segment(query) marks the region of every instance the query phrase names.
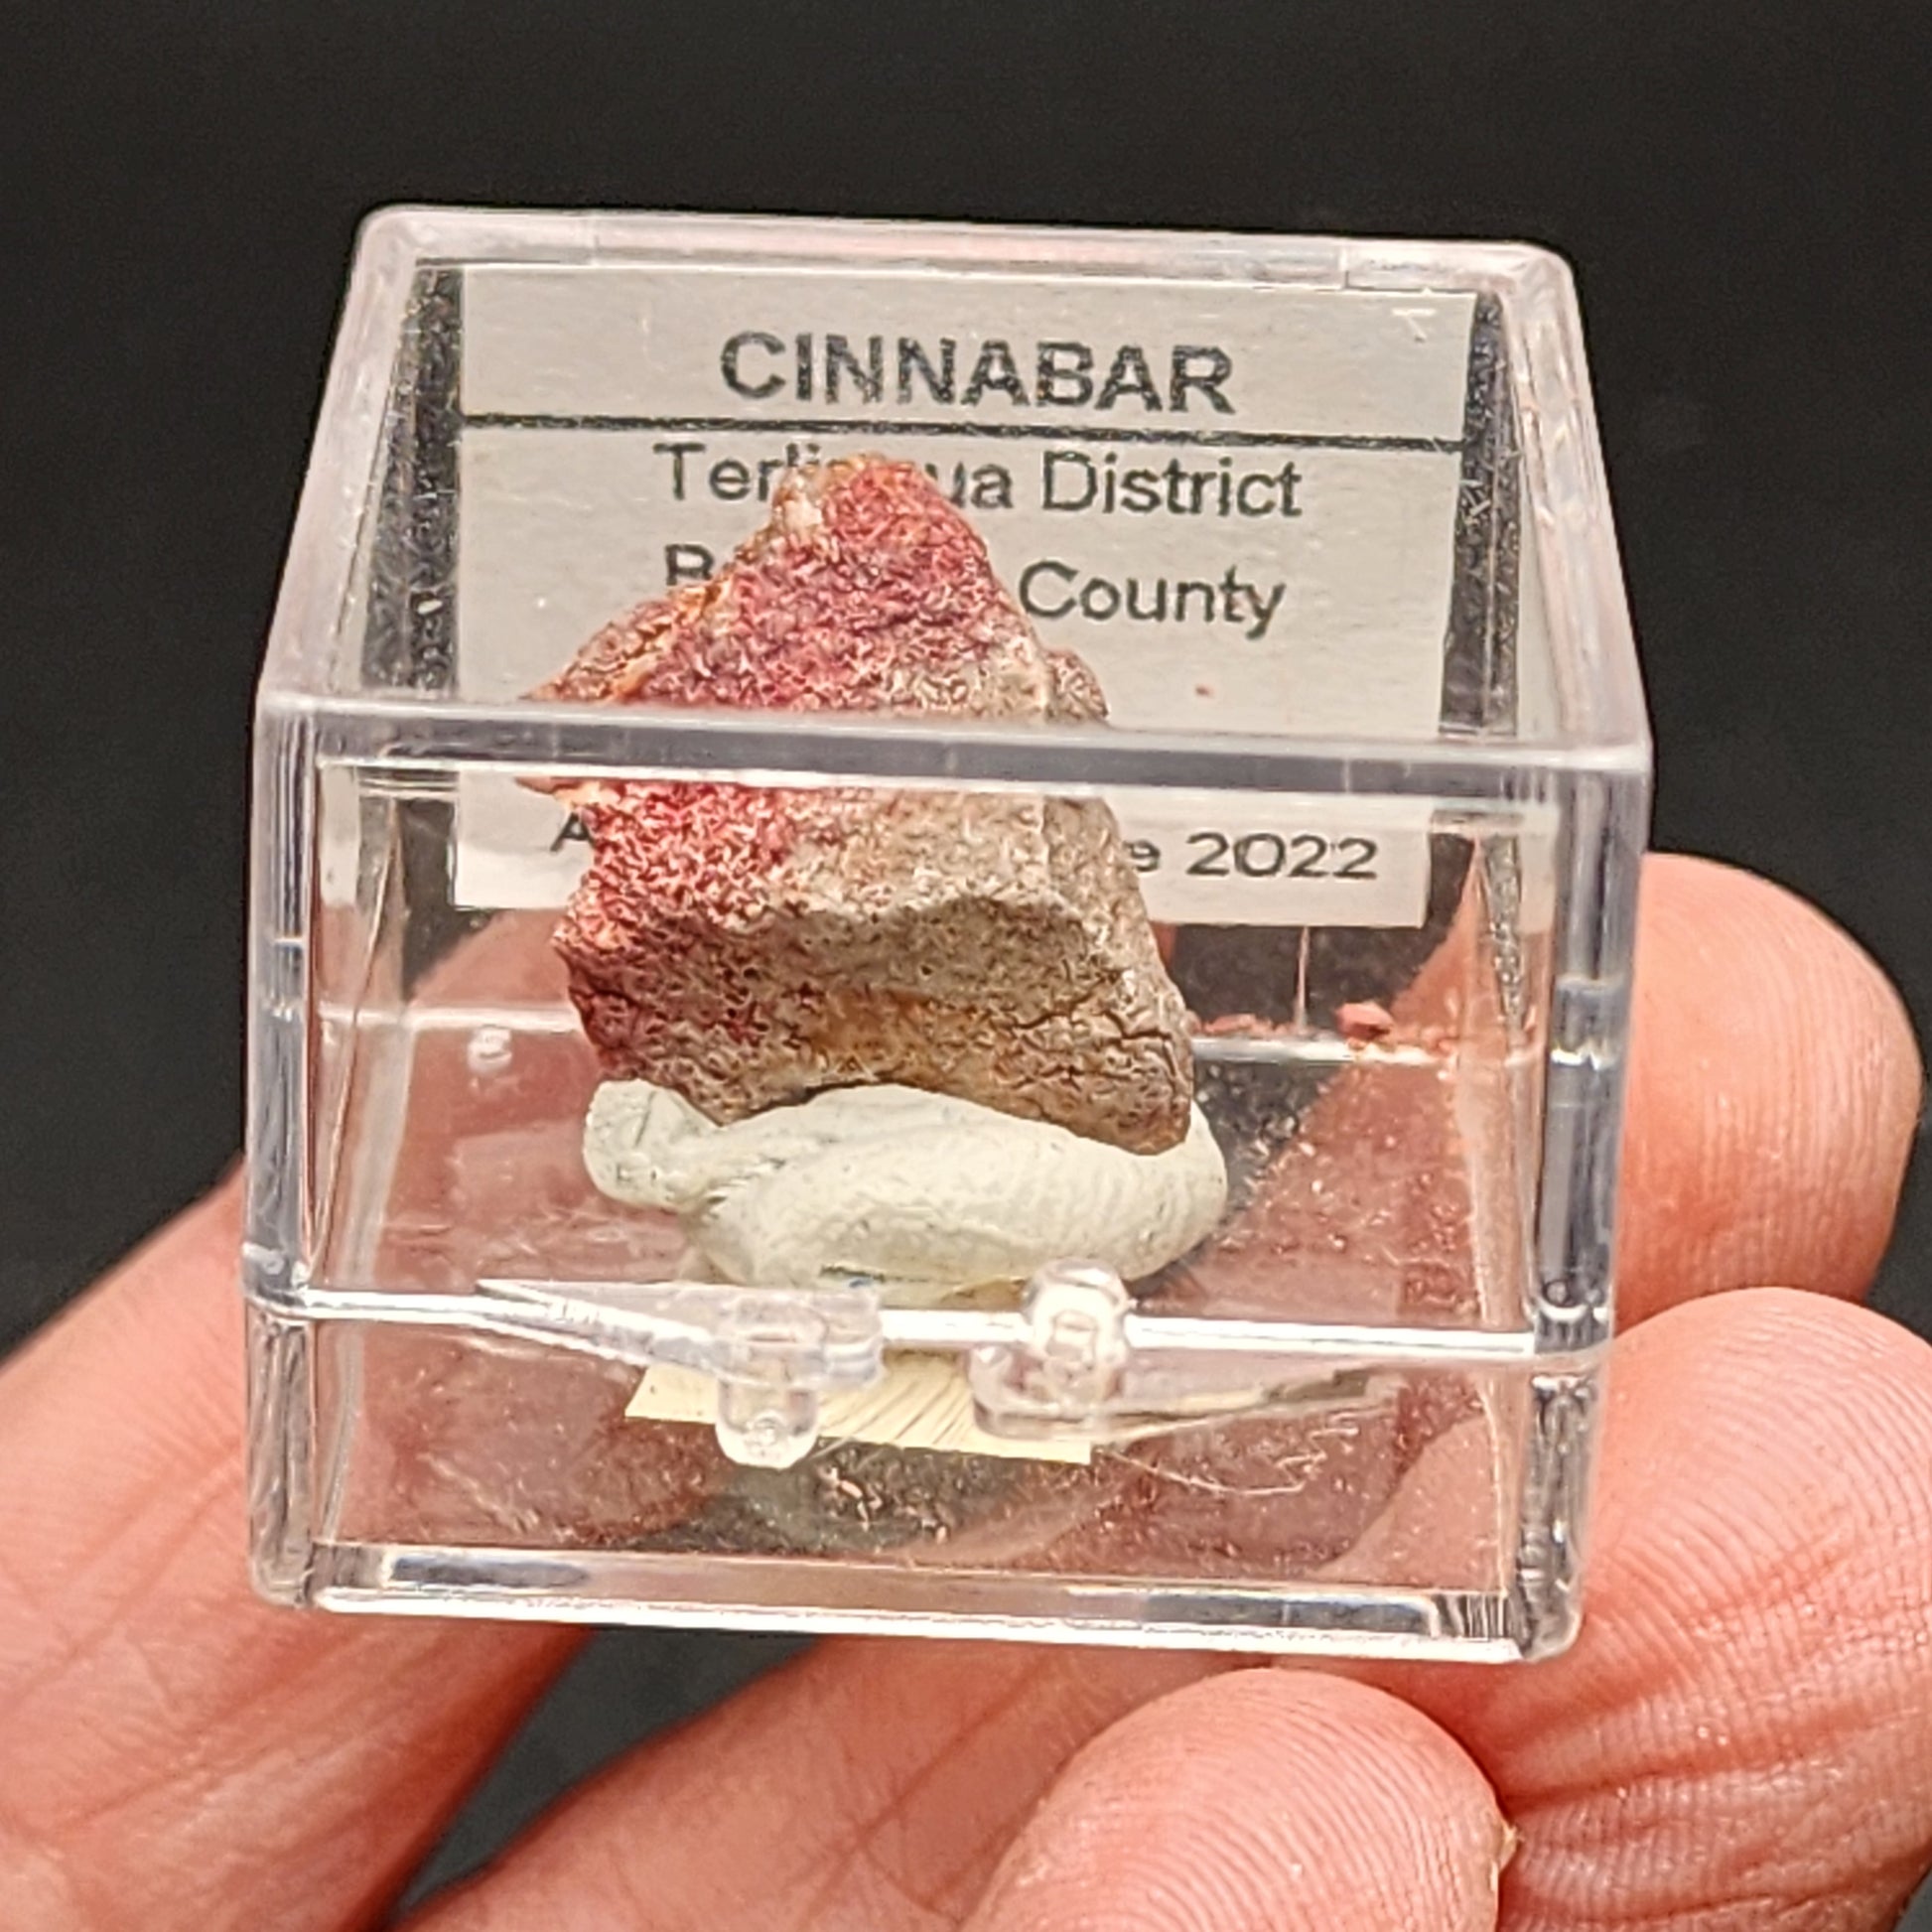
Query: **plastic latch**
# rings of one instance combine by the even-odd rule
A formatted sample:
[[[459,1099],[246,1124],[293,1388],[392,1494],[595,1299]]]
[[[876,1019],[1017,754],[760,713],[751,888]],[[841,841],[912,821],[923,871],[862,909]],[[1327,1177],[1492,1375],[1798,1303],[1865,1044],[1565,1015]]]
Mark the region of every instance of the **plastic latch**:
[[[1016,1331],[972,1348],[967,1371],[980,1426],[993,1435],[1035,1440],[1077,1437],[1091,1442],[1128,1440],[1184,1426],[1266,1414],[1305,1416],[1350,1411],[1370,1398],[1371,1370],[1359,1362],[1313,1357],[1250,1323],[1194,1321],[1149,1314],[1137,1309],[1120,1279],[1101,1264],[1068,1260],[1046,1267],[1028,1284]]]
[[[832,1381],[827,1322],[822,1311],[798,1296],[757,1292],[736,1297],[720,1321],[712,1370],[717,1382],[715,1432],[722,1451],[737,1464],[778,1469],[790,1467],[808,1453],[817,1441],[823,1394]]]
[[[1043,1269],[1027,1284],[1022,1304],[1026,1339],[1014,1344],[983,1346],[973,1352],[968,1371],[976,1406],[991,1428],[1011,1435],[1097,1423],[1114,1409],[1131,1352],[1126,1325],[1133,1302],[1118,1275],[1100,1263],[1061,1260]]]
[[[865,1289],[799,1292],[686,1284],[527,1284],[497,1280],[479,1284],[484,1302],[501,1304],[472,1325],[570,1347],[640,1367],[666,1362],[702,1373],[717,1383],[716,1432],[722,1451],[737,1463],[769,1468],[787,1468],[807,1454],[817,1440],[823,1398],[829,1391],[867,1387],[882,1373],[882,1331],[877,1301]]]

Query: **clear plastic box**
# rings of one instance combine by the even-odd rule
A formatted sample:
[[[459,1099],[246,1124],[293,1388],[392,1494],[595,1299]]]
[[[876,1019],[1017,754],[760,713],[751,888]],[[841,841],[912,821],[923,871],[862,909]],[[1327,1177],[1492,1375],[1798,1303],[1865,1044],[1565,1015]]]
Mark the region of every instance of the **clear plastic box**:
[[[1572,1637],[1605,1345],[1632,916],[1649,782],[1646,726],[1568,271],[1533,247],[664,215],[399,210],[373,218],[360,243],[260,690],[254,840],[248,1230],[253,1563],[266,1594],[334,1608],[1500,1659],[1550,1653]]]

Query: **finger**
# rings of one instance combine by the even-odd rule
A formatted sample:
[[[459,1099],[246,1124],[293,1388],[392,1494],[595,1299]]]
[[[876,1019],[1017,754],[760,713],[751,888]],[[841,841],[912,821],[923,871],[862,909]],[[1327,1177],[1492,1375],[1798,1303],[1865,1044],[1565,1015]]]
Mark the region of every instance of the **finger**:
[[[551,1932],[614,1932],[636,1924],[658,1932],[720,1932],[776,1925],[872,1932],[955,1925],[967,1915],[1016,1831],[1056,1774],[1088,1739],[1141,1703],[1225,1668],[1211,1658],[975,1645],[849,1640],[821,1647],[671,1736],[651,1741],[568,1799],[491,1870],[410,1920],[410,1932],[500,1932],[535,1924]]]
[[[1075,1760],[1020,1834],[969,1925],[975,1932],[1474,1932],[1496,1924],[1497,1882],[1511,1840],[1487,1783],[1461,1748],[1413,1708],[1368,1688],[1317,1675],[1249,1671],[1197,1685],[1145,1708],[1101,1735]]]
[[[1583,1633],[1567,1656],[1529,1669],[1372,1672],[1461,1736],[1493,1781],[1523,1844],[1503,1890],[1508,1932],[1772,1932],[1889,1928],[1932,1850],[1932,1351],[1900,1328],[1841,1304],[1782,1291],[1749,1291],[1679,1309],[1617,1344]]]
[[[229,1187],[183,1218],[0,1371],[0,1921],[10,1926],[140,1925],[148,1932],[335,1928],[363,1923],[401,1886],[457,1802],[571,1647],[568,1634],[543,1629],[350,1621],[273,1609],[253,1597],[243,1570],[241,1327],[235,1278],[239,1233],[235,1189]]]
[[[1702,860],[1652,860],[1645,874],[1635,975],[1629,1109],[1624,1158],[1620,1315],[1637,1320],[1685,1295],[1773,1282],[1838,1296],[1858,1296],[1868,1286],[1889,1235],[1922,1099],[1923,1075],[1909,1018],[1893,987],[1867,955],[1817,910],[1769,882]]]

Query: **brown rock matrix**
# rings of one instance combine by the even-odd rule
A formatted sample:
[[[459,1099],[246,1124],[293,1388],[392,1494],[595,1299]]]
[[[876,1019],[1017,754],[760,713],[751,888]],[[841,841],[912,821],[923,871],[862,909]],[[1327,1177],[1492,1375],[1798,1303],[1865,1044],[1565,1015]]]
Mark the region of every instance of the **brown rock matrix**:
[[[895,1082],[951,1094],[1140,1152],[1165,1151],[1186,1135],[1192,1068],[1183,1005],[1162,964],[1118,827],[1104,803],[1028,795],[761,787],[716,782],[599,781],[559,787],[589,835],[593,859],[556,934],[574,998],[607,1078],[643,1078],[674,1089],[720,1124],[835,1086]],[[917,468],[865,457],[806,468],[779,484],[770,521],[711,580],[645,605],[603,630],[536,696],[571,701],[954,715],[989,720],[1099,720],[1105,711],[1095,679],[1074,655],[1045,649],[995,576],[980,538]]]

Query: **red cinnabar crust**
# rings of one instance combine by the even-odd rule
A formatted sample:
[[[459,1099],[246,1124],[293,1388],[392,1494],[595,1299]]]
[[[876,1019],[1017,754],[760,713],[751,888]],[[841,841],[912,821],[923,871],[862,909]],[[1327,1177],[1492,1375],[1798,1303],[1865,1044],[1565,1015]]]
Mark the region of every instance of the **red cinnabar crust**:
[[[561,787],[592,841],[593,860],[556,935],[577,1005],[607,1076],[650,1078],[723,1123],[834,1086],[891,1081],[946,1093],[1144,1152],[1174,1146],[1185,1134],[1192,1066],[1182,1003],[1166,974],[1114,819],[1103,803],[1030,796],[625,781]],[[574,701],[943,714],[986,719],[1081,721],[1105,715],[1096,681],[1075,656],[1045,649],[995,576],[980,539],[917,468],[855,458],[795,472],[778,486],[770,521],[711,580],[642,607],[600,632],[538,696]]]

